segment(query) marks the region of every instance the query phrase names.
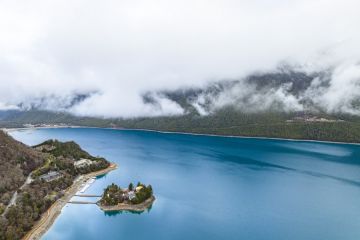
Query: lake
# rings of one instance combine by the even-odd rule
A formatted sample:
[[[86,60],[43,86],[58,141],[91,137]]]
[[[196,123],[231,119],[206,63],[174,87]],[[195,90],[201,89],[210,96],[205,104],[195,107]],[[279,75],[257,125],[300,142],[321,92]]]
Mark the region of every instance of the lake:
[[[130,181],[135,183],[139,181],[152,185],[156,199],[151,209],[141,214],[126,212],[103,213],[96,205],[75,205],[67,204],[51,228],[42,238],[46,240],[105,239],[180,239],[209,239],[244,239],[248,240],[267,239],[281,240],[298,239],[314,240],[349,239],[360,239],[360,146],[357,145],[296,141],[185,135],[129,130],[93,129],[88,128],[70,129],[56,129],[25,130],[10,132],[13,137],[29,145],[34,145],[48,139],[58,139],[64,141],[74,140],[84,149],[94,155],[98,155],[118,164],[119,168],[98,179],[85,193],[101,194],[106,185],[113,183],[126,187]]]

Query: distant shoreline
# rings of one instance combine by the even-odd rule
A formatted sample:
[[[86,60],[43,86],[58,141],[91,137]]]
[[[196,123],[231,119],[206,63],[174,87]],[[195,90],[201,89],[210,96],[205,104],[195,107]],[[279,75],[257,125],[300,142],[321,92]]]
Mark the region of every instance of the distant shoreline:
[[[184,132],[170,131],[166,131],[147,129],[120,128],[101,127],[81,126],[47,126],[45,127],[34,127],[12,128],[2,128],[3,131],[8,132],[25,130],[38,129],[56,129],[61,128],[84,129],[102,129],[107,130],[130,131],[139,131],[154,132],[166,134],[180,134],[184,135],[203,136],[219,137],[230,138],[249,139],[272,140],[299,142],[311,142],[320,143],[337,144],[356,145],[360,145],[360,143],[354,142],[349,142],[329,141],[323,140],[301,139],[283,138],[269,137],[251,136],[229,135],[212,134],[198,133]]]
[[[117,165],[113,162],[108,168],[104,169],[94,172],[79,176],[73,183],[65,192],[63,197],[54,202],[50,207],[41,217],[41,218],[33,227],[21,240],[37,240],[41,238],[50,228],[52,226],[56,219],[61,213],[62,208],[66,205],[69,200],[82,188],[81,183],[86,182],[93,177],[101,176],[108,173],[113,170],[117,169]]]

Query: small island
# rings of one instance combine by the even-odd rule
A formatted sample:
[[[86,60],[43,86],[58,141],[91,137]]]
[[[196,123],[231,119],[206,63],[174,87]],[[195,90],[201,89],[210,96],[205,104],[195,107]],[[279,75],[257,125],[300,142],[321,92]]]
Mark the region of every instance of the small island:
[[[135,188],[131,182],[128,187],[129,188],[124,189],[113,183],[107,187],[104,191],[103,197],[101,199],[98,203],[99,207],[104,211],[121,211],[125,210],[138,212],[142,212],[150,208],[155,200],[153,193],[152,186],[150,185],[147,186],[139,182]]]

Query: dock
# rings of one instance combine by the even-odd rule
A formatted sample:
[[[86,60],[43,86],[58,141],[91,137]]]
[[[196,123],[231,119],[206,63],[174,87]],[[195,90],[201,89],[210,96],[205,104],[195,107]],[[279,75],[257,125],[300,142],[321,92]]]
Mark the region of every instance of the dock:
[[[78,197],[91,198],[98,198],[102,197],[102,195],[90,194],[75,194],[74,197]],[[97,200],[96,202],[88,201],[72,200],[71,200],[66,203],[73,204],[97,204]]]
[[[73,204],[97,204],[97,202],[83,201],[69,201],[66,203]]]
[[[87,194],[76,194],[73,196],[80,197],[102,197],[102,195]]]

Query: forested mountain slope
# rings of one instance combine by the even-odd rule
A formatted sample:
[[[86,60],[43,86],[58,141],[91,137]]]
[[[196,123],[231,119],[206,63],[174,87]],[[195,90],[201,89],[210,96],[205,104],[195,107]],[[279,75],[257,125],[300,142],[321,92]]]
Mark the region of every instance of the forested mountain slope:
[[[8,204],[14,191],[18,189],[25,181],[30,172],[40,166],[44,163],[45,158],[43,154],[38,152],[15,140],[4,132],[0,130],[0,205],[4,206]]]
[[[81,117],[70,114],[71,110],[60,112],[38,109],[37,108],[13,111],[0,111],[0,127],[21,127],[25,124],[59,124],[96,127],[130,128],[209,134],[266,137],[304,139],[351,142],[360,142],[360,117],[358,113],[360,108],[360,98],[346,104],[347,112],[340,108],[326,109],[328,105],[323,103],[316,98],[329,89],[331,82],[330,72],[307,73],[286,68],[268,73],[255,73],[245,78],[237,80],[226,80],[210,83],[206,86],[149,92],[143,93],[142,98],[144,103],[155,108],[162,108],[159,99],[165,98],[181,107],[184,112],[180,115],[151,117],[147,116],[132,118]]]

